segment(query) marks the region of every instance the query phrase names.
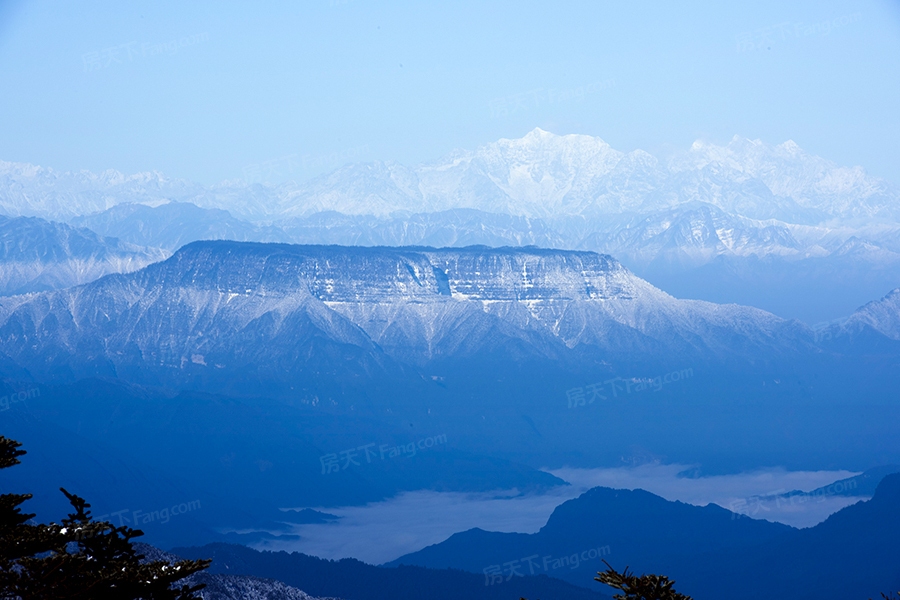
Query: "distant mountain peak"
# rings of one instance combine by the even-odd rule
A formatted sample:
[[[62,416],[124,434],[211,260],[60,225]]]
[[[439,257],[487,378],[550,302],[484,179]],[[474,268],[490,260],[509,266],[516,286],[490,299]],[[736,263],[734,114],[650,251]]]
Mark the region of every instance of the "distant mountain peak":
[[[522,139],[536,139],[534,138],[542,139],[558,137],[557,135],[550,132],[544,130],[539,127],[535,127],[535,128],[525,135]]]
[[[63,219],[99,212],[121,202],[148,204],[169,200],[192,202],[204,208],[223,208],[235,215],[253,219],[294,218],[330,210],[350,215],[388,216],[399,211],[427,213],[463,208],[533,218],[600,218],[632,213],[646,214],[697,201],[709,202],[743,218],[774,218],[787,223],[811,224],[837,218],[900,220],[900,193],[883,182],[867,175],[861,167],[841,167],[805,152],[791,139],[776,146],[735,135],[726,146],[701,139],[663,164],[644,151],[620,152],[599,137],[579,134],[558,135],[536,127],[520,138],[505,138],[467,150],[457,150],[438,160],[412,167],[389,161],[349,164],[304,183],[273,186],[226,182],[208,188],[151,171],[127,175],[112,169],[99,173],[63,172],[17,163],[0,162],[0,213]]]
[[[879,300],[869,302],[858,309],[848,317],[830,325],[819,334],[826,339],[845,338],[853,339],[861,334],[873,333],[882,336],[894,341],[900,341],[900,287],[892,290]]]

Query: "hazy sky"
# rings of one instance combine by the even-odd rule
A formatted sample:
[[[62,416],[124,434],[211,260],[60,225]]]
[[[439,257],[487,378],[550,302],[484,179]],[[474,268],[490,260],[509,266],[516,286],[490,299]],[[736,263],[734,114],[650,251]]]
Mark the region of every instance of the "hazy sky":
[[[305,179],[349,161],[381,159],[413,164],[437,158],[454,148],[469,148],[504,137],[518,137],[537,126],[556,133],[584,133],[599,136],[621,151],[641,148],[661,156],[698,138],[724,143],[736,134],[777,144],[791,138],[807,150],[843,164],[860,164],[875,174],[900,183],[900,1],[846,1],[673,3],[653,2],[485,2],[419,3],[322,0],[311,2],[0,2],[0,159],[71,169],[139,171],[154,169],[207,184],[244,175],[268,161],[280,164],[279,179]]]

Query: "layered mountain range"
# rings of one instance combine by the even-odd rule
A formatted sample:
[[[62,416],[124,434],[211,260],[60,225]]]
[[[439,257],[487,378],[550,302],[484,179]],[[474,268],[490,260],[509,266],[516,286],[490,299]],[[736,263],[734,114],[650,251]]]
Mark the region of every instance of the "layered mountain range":
[[[6,375],[55,386],[100,377],[177,392],[182,390],[281,399],[316,414],[367,415],[373,420],[427,424],[429,433],[452,433],[466,451],[491,453],[502,447],[500,456],[540,467],[577,448],[584,461],[607,460],[638,440],[680,455],[684,461],[760,461],[759,452],[778,453],[776,441],[750,446],[750,440],[767,434],[770,415],[784,413],[779,444],[799,462],[830,456],[838,449],[870,462],[872,449],[862,438],[832,447],[808,444],[820,429],[807,427],[810,416],[830,407],[820,427],[856,423],[861,431],[892,446],[888,427],[896,408],[887,400],[897,380],[896,291],[831,327],[817,329],[750,307],[676,299],[633,274],[612,257],[592,252],[522,248],[339,247],[210,241],[187,244],[169,258],[129,274],[113,274],[82,286],[0,299],[0,362]],[[720,451],[720,432],[703,425],[716,417],[729,424],[735,441],[747,437],[732,457]],[[873,421],[857,409],[861,402],[882,400],[883,418]],[[610,443],[590,444],[600,430]],[[639,434],[632,430],[636,418],[645,424]],[[896,460],[890,450],[880,461]],[[674,418],[684,430],[668,426]]]
[[[11,218],[0,216],[0,296],[20,294],[74,286],[95,280],[106,274],[130,272],[165,258],[169,254],[157,249],[138,246],[124,242],[116,238],[102,237],[91,230],[36,218],[19,217]]]
[[[846,168],[808,154],[791,141],[775,146],[738,137],[723,146],[698,141],[688,149],[663,161],[643,151],[619,152],[599,138],[581,135],[560,136],[536,129],[520,139],[503,139],[471,150],[457,150],[436,161],[412,167],[389,162],[350,164],[307,182],[266,185],[229,181],[210,188],[148,172],[128,177],[114,171],[66,173],[18,163],[0,163],[0,213],[64,220],[133,243],[171,250],[198,239],[377,245],[525,245],[590,250],[611,254],[636,273],[677,296],[754,305],[787,317],[799,317],[809,323],[838,318],[900,283],[900,193],[893,185],[867,175],[861,167]]]
[[[598,568],[598,561],[580,560],[587,550],[601,545],[609,550],[606,560],[615,565],[641,565],[637,570],[664,573],[677,580],[676,589],[697,598],[772,599],[875,597],[882,590],[900,587],[900,571],[897,567],[900,554],[895,541],[900,528],[900,473],[882,478],[871,500],[846,507],[815,527],[799,530],[766,521],[740,518],[713,504],[701,507],[666,501],[643,490],[596,488],[557,507],[545,526],[533,534],[499,533],[474,529],[454,535],[443,542],[398,559],[391,564],[463,569],[478,574],[494,564],[507,574],[511,568],[527,572],[530,567],[582,586]],[[559,557],[569,557],[564,568],[552,567]],[[823,572],[823,566],[831,563],[842,567]]]
[[[397,212],[433,212],[461,208],[536,218],[591,217],[630,213],[650,213],[695,202],[709,203],[730,213],[757,220],[776,219],[786,223],[819,224],[834,220],[862,219],[895,224],[900,216],[896,203],[898,192],[888,184],[869,176],[860,168],[844,168],[804,152],[791,140],[775,147],[736,136],[726,147],[698,141],[689,150],[663,162],[641,150],[625,153],[615,150],[599,138],[582,135],[558,136],[537,128],[520,139],[503,139],[471,151],[458,150],[439,160],[413,168],[388,162],[349,165],[304,184],[289,183],[273,187],[248,185],[235,181],[208,188],[150,173],[126,176],[114,171],[65,173],[18,163],[0,163],[3,182],[2,206],[4,213],[60,219],[99,212],[126,201],[150,204],[176,200],[187,201],[208,208],[223,208],[241,217],[293,217],[331,210],[350,215],[387,216]]]
[[[298,553],[274,552],[261,552],[240,546],[224,544],[212,544],[202,547],[175,548],[175,552],[189,556],[201,555],[212,559],[213,563],[206,577],[214,581],[230,574],[233,579],[250,580],[264,577],[270,580],[280,580],[316,594],[327,594],[350,600],[418,600],[424,593],[436,600],[453,600],[462,597],[478,600],[503,600],[512,597],[570,598],[574,600],[610,600],[610,596],[597,589],[591,589],[546,576],[517,577],[487,585],[483,574],[474,574],[455,569],[428,569],[417,567],[383,568],[347,558],[339,561],[326,560]]]
[[[818,329],[750,307],[677,299],[644,281],[612,256],[589,251],[512,247],[356,247],[221,241],[187,243],[169,257],[132,272],[110,274],[85,284],[0,299],[0,350],[5,428],[35,445],[41,467],[22,489],[45,490],[51,472],[113,504],[101,509],[173,506],[202,496],[203,513],[184,515],[178,526],[153,525],[159,538],[260,542],[292,533],[284,507],[367,502],[409,490],[484,492],[494,489],[542,490],[562,483],[539,466],[605,464],[642,452],[732,472],[768,463],[819,469],[837,462],[870,465],[896,461],[898,322],[900,289],[867,304],[846,319]],[[720,508],[674,507],[645,493],[595,492],[550,543],[552,557],[602,548],[676,577],[687,590],[715,592],[784,561],[817,553],[816,574],[829,551],[870,561],[854,575],[826,583],[856,590],[864,579],[891,586],[897,479],[864,506],[841,514],[809,533],[767,523],[748,524]],[[315,563],[316,567],[393,581],[404,590],[419,581],[453,581],[479,591],[478,597],[498,597],[502,588],[483,587],[485,569],[502,563],[444,565],[474,571],[371,571],[374,567]],[[318,595],[327,589],[284,577],[269,555],[224,549],[221,560],[240,567],[230,573],[280,578]],[[220,593],[275,593],[297,597],[301,592],[268,581],[212,577]],[[373,459],[363,448],[404,446],[437,435],[451,441],[446,447],[403,458]],[[485,560],[505,557],[507,536],[469,532],[458,537],[466,554],[473,537]],[[593,596],[552,580],[515,580],[505,591],[550,590]],[[541,535],[515,537],[513,547],[543,552]],[[633,541],[623,515],[648,527],[642,544]],[[76,229],[20,217],[23,223],[98,239]],[[358,458],[332,473],[326,459],[341,455]],[[798,597],[798,578],[778,582]],[[860,541],[859,531],[871,532],[872,549]],[[575,583],[575,570],[554,575]],[[25,389],[30,402],[13,405]],[[603,541],[609,531],[623,542]],[[640,553],[652,542],[660,551]],[[168,209],[196,210],[168,203]]]
[[[285,382],[327,367],[336,354],[360,375],[373,370],[386,372],[481,355],[502,349],[508,361],[517,356],[588,365],[640,356],[744,358],[813,350],[816,334],[808,328],[753,308],[674,299],[628,271],[612,257],[589,252],[519,248],[468,247],[460,249],[297,246],[219,241],[190,243],[169,259],[130,274],[109,276],[87,285],[0,301],[0,349],[5,357],[45,381],[102,374],[154,379],[217,379],[254,369],[258,377]]]

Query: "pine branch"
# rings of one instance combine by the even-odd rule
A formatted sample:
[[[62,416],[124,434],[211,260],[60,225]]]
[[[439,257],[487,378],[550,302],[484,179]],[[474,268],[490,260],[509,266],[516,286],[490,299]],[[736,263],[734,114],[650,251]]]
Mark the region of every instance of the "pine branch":
[[[646,575],[636,576],[628,570],[627,565],[623,572],[619,573],[604,560],[608,570],[604,572],[599,572],[595,580],[624,592],[613,597],[617,600],[693,600],[690,596],[680,594],[673,589],[674,581],[670,581],[666,576],[654,575]]]

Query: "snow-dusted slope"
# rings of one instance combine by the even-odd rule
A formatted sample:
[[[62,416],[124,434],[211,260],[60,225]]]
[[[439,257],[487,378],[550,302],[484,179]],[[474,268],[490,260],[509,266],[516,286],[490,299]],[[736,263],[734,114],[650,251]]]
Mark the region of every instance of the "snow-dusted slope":
[[[172,196],[199,191],[200,187],[186,182],[168,180],[161,174],[154,171],[127,176],[111,169],[99,174],[86,171],[76,172],[59,172],[52,169],[28,164],[0,161],[0,208],[4,214],[11,216],[36,216],[48,219],[64,220],[74,216],[102,211],[119,203],[128,201],[150,203],[160,203]]]
[[[30,215],[59,219],[99,212],[123,202],[157,204],[169,201],[189,201],[205,208],[221,208],[243,217],[270,219],[303,216],[331,209],[344,214],[386,216],[396,212],[431,212],[461,208],[536,218],[582,217],[591,218],[628,213],[648,214],[698,202],[708,203],[730,213],[753,219],[777,219],[788,223],[815,224],[838,218],[899,222],[898,190],[857,168],[840,167],[824,159],[806,153],[791,141],[775,146],[737,136],[725,147],[699,141],[664,164],[640,149],[626,154],[615,150],[600,138],[583,135],[555,135],[537,128],[520,139],[502,139],[471,151],[457,150],[439,160],[413,168],[394,163],[351,164],[301,185],[290,183],[274,187],[228,182],[208,188],[149,172],[128,176],[114,171],[65,173],[25,164],[0,162],[0,211],[9,215]]]
[[[867,175],[862,167],[841,167],[820,157],[809,155],[791,140],[773,147],[758,140],[750,140],[735,136],[726,147],[696,141],[688,153],[680,156],[671,162],[670,169],[674,172],[695,172],[707,170],[720,174],[723,178],[738,182],[755,180],[760,181],[778,198],[790,198],[802,208],[833,217],[848,218],[880,218],[896,222],[900,216],[900,208],[896,204],[897,192],[884,182]],[[766,211],[764,205],[751,208],[757,212]]]
[[[602,177],[611,175],[624,156],[598,138],[580,135],[558,136],[536,129],[523,138],[515,140],[502,139],[497,142],[480,147],[473,152],[458,151],[442,160],[417,169],[420,190],[427,205],[439,210],[460,206],[487,211],[542,218],[567,215],[580,215],[593,208],[590,202]]]
[[[847,318],[825,330],[829,337],[850,333],[851,335],[866,329],[872,330],[890,339],[900,341],[900,288],[896,288],[879,300],[868,303],[860,308]]]
[[[587,252],[507,248],[495,249],[361,248],[198,242],[182,248],[172,258],[132,274],[111,276],[85,286],[0,302],[0,351],[37,375],[59,371],[61,364],[71,373],[138,373],[153,378],[159,369],[169,375],[189,369],[215,375],[254,367],[278,378],[317,369],[348,369],[355,374],[397,368],[395,362],[421,365],[435,359],[474,356],[497,349],[568,362],[574,350],[597,358],[616,352],[650,358],[672,354],[713,358],[779,353],[808,346],[812,339],[809,329],[753,308],[676,300],[633,275],[611,257]]]
[[[852,237],[900,251],[900,192],[885,182],[868,176],[861,167],[845,168],[804,152],[792,141],[775,146],[736,136],[726,147],[699,141],[664,164],[644,151],[618,152],[599,138],[582,135],[556,135],[536,128],[521,139],[504,139],[469,150],[458,150],[439,160],[413,168],[394,163],[351,164],[303,184],[287,183],[277,186],[247,185],[235,180],[208,188],[149,172],[128,176],[114,171],[65,173],[25,164],[0,162],[0,213],[66,219],[111,232],[131,232],[136,209],[109,211],[123,202],[156,206],[170,202],[189,202],[207,209],[224,209],[243,219],[262,219],[301,231],[302,241],[356,243],[354,238],[373,238],[372,243],[415,244],[419,225],[408,231],[402,225],[414,214],[440,228],[453,227],[454,209],[476,210],[496,221],[499,216],[525,219],[525,233],[517,222],[494,238],[557,241],[559,247],[615,252],[637,266],[675,248],[701,261],[718,256],[824,256]],[[174,243],[162,230],[171,227],[164,214],[144,211],[136,234],[142,242],[171,248],[198,235],[181,235]],[[241,240],[276,241],[280,233],[218,218],[209,233]],[[316,216],[329,210],[357,221],[341,238],[340,226]]]
[[[558,136],[536,128],[521,139],[502,139],[470,151],[456,151],[442,159],[411,170],[394,164],[351,165],[281,196],[280,213],[296,217],[327,209],[349,214],[387,215],[395,211],[431,212],[461,207],[534,218],[584,217],[589,218],[631,213],[646,214],[669,210],[690,203],[702,202],[750,219],[776,219],[789,223],[814,224],[837,218],[874,219],[898,222],[897,190],[865,173],[861,167],[844,168],[804,152],[791,140],[775,147],[736,136],[726,147],[699,142],[664,165],[644,151],[618,152],[599,138],[581,135]]]
[[[206,586],[197,594],[204,600],[319,600],[296,588],[275,580],[251,576],[215,574],[203,570],[180,581],[178,585],[194,586],[201,585]],[[144,558],[144,562],[157,561],[164,561],[173,564],[182,558],[144,543],[138,543],[133,546]]]
[[[9,218],[0,216],[0,295],[9,295],[69,287],[89,282],[109,273],[131,272],[165,258],[167,253],[121,242],[117,239],[101,237],[89,230],[27,217]]]

